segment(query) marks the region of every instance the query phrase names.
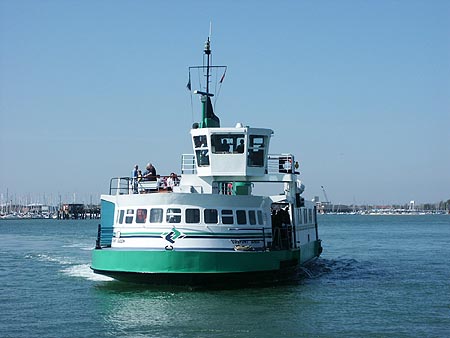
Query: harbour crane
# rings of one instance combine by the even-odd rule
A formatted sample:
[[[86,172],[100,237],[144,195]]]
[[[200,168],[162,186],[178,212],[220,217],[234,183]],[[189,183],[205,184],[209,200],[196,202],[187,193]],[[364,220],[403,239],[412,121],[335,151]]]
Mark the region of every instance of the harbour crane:
[[[325,201],[326,204],[330,204],[330,203],[327,196],[325,189],[322,185],[321,187],[324,195]]]
[[[321,186],[323,193],[325,201],[321,203],[321,207],[320,212],[323,213],[329,212],[332,211],[331,203],[328,198],[327,194],[324,187],[322,186]]]

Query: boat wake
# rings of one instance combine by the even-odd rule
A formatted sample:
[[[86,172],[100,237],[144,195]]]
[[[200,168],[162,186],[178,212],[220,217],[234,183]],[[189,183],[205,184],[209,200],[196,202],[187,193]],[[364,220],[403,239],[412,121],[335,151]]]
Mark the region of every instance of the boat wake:
[[[74,257],[57,256],[53,256],[48,254],[42,253],[38,254],[27,254],[24,259],[29,259],[34,260],[39,262],[55,264],[62,267],[58,271],[65,275],[72,277],[83,278],[92,281],[112,281],[113,279],[109,277],[101,275],[96,274],[91,270],[90,265],[86,263],[79,260],[74,259]],[[79,249],[84,250],[84,247]]]
[[[320,258],[305,267],[299,268],[298,275],[298,279],[312,279],[327,276],[335,280],[358,279],[371,279],[375,276],[385,275],[383,268],[378,266],[372,262],[360,261],[353,259],[346,258],[328,259]]]
[[[60,270],[63,274],[73,277],[76,277],[86,279],[92,281],[113,281],[113,279],[109,277],[103,275],[95,274],[91,269],[89,264],[78,264],[80,265],[76,265],[70,266],[64,269]]]
[[[73,264],[73,261],[68,257],[62,257],[52,256],[47,254],[41,253],[43,254],[27,254],[24,259],[30,259],[35,260],[41,262],[45,262],[56,263],[62,265],[66,265]]]

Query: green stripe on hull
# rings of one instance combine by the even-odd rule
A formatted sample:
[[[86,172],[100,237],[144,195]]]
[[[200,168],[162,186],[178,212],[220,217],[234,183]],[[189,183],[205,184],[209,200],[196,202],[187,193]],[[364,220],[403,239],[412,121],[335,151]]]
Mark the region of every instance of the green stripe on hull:
[[[257,252],[253,251],[233,252],[185,251],[169,250],[165,251],[147,250],[129,250],[105,248],[93,251],[92,264],[91,268],[97,273],[107,272],[150,273],[156,274],[179,273],[183,274],[224,273],[239,273],[265,271],[274,271],[306,262],[319,255],[317,242],[312,242],[304,245],[301,249]]]
[[[97,270],[144,273],[222,273],[264,271],[276,270],[280,268],[280,261],[285,261],[299,258],[299,251],[249,252],[216,252],[194,251],[174,251],[126,250],[102,249],[93,251],[92,269]]]

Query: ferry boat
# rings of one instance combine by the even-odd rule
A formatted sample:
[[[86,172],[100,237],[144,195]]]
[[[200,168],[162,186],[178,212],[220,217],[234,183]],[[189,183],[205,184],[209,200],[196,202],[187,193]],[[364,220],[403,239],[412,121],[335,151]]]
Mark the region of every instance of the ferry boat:
[[[215,115],[211,98],[215,95],[210,92],[212,72],[222,71],[221,84],[226,71],[226,66],[213,66],[211,60],[210,38],[205,42],[203,66],[189,67],[188,89],[191,90],[191,71],[201,71],[206,83],[192,93],[200,96],[202,111],[201,122],[193,124],[190,134],[193,153],[181,155],[181,175],[159,176],[152,181],[146,181],[130,177],[111,178],[109,194],[101,196],[101,217],[95,249],[93,250],[91,269],[96,273],[106,275],[119,280],[160,284],[197,284],[232,281],[256,283],[260,281],[274,281],[289,278],[303,265],[319,257],[322,251],[321,241],[319,237],[315,203],[303,199],[304,184],[299,180],[298,163],[291,153],[269,154],[269,148],[273,130],[248,126],[238,122],[234,127],[221,127],[219,118]],[[274,195],[255,194],[255,185],[264,184],[274,190]],[[163,181],[171,181],[170,187],[163,185]]]

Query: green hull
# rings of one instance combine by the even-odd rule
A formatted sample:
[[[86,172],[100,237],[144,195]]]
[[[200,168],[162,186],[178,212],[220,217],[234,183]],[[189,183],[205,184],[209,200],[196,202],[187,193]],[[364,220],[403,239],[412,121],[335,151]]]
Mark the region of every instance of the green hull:
[[[276,275],[293,269],[319,256],[321,251],[320,240],[303,245],[300,249],[272,251],[232,251],[226,252],[204,251],[187,251],[167,250],[163,251],[151,250],[128,250],[109,248],[97,249],[93,251],[92,264],[91,268],[97,273],[107,275],[120,280],[163,283],[167,280],[174,282],[178,280],[182,283],[199,282],[203,281],[207,282],[215,278],[231,277],[238,280],[240,276],[245,277],[267,274]]]

